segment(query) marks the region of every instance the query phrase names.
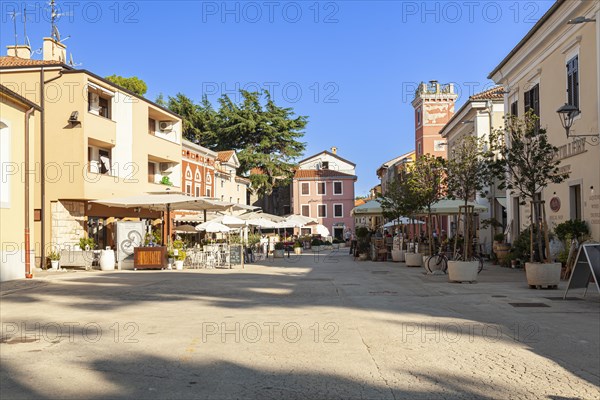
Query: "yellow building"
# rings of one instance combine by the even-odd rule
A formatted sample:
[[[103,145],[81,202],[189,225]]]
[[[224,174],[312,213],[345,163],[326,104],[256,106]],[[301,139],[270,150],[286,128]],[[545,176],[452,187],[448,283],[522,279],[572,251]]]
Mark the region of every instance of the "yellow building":
[[[507,113],[522,116],[527,109],[532,109],[540,118],[541,125],[546,128],[549,141],[560,149],[556,156],[561,162],[561,169],[571,172],[569,179],[561,184],[551,184],[539,194],[546,203],[550,227],[571,219],[580,219],[586,221],[594,240],[600,240],[600,147],[598,143],[600,104],[599,72],[600,40],[600,1],[558,0],[516,46],[489,75],[496,83],[505,87],[505,109]],[[529,206],[519,206],[519,201],[512,193],[507,194],[507,212],[512,239],[528,224]],[[575,118],[568,137],[557,112],[566,102],[580,111]]]
[[[136,195],[141,193],[163,191],[167,188],[159,182],[169,179],[176,191],[181,191],[181,117],[142,97],[118,86],[88,71],[75,69],[64,63],[66,51],[64,45],[50,38],[45,38],[43,60],[31,60],[28,46],[9,46],[9,56],[0,58],[0,83],[41,107],[40,122],[36,127],[35,150],[36,170],[35,179],[38,190],[33,202],[37,215],[35,242],[38,263],[53,245],[76,246],[80,238],[91,235],[102,248],[113,244],[111,224],[115,217],[157,218],[157,214],[104,208],[87,201],[101,198]]]
[[[35,119],[40,110],[38,106],[0,84],[0,166],[1,170],[0,189],[0,281],[25,278],[26,272],[31,271],[30,235],[33,225],[33,209],[31,201],[34,194],[34,187],[29,176],[21,173],[25,167],[31,169],[33,162],[33,146]]]

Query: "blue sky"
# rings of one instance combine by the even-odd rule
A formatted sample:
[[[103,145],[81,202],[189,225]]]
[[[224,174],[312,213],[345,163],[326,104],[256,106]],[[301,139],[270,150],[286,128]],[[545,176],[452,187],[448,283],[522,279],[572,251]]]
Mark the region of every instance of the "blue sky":
[[[309,122],[304,139],[307,143],[306,156],[336,145],[339,155],[357,163],[357,195],[364,195],[377,181],[375,171],[380,164],[414,148],[413,112],[410,103],[415,86],[421,81],[454,82],[460,95],[458,106],[471,94],[492,87],[486,76],[514,46],[551,5],[553,1],[376,1],[168,1],[57,1],[64,15],[57,25],[63,37],[72,36],[65,43],[78,66],[104,76],[114,73],[125,76],[135,75],[146,81],[149,87],[147,97],[154,100],[160,92],[170,96],[180,91],[199,101],[204,93],[214,102],[223,93],[235,94],[237,88],[270,88],[278,105],[293,107],[298,114],[308,115]],[[50,34],[47,2],[2,1],[0,43],[3,53],[7,45],[14,43],[13,25],[9,13],[28,5],[27,33],[33,48],[41,48],[41,38]],[[18,15],[18,35],[22,41],[22,23]]]

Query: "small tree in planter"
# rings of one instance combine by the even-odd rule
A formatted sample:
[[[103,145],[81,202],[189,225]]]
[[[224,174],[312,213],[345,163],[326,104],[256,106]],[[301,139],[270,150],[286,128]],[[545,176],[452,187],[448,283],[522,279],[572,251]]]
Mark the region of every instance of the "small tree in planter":
[[[520,197],[522,204],[529,202],[531,210],[530,217],[530,247],[529,262],[525,267],[530,288],[543,286],[556,287],[560,280],[560,264],[550,264],[547,222],[545,220],[545,205],[543,201],[535,200],[539,193],[551,183],[560,183],[569,177],[568,172],[561,172],[559,166],[561,161],[554,158],[558,148],[549,143],[545,129],[539,127],[539,119],[530,109],[522,119],[512,116],[505,119],[505,129],[494,131],[490,136],[491,147],[488,156],[495,176],[499,181],[499,189],[506,188]],[[534,243],[538,250],[534,252]]]
[[[296,241],[293,246],[294,249],[294,253],[298,255],[302,254],[303,246],[301,242],[300,241]]]
[[[367,227],[358,227],[355,232],[357,239],[357,249],[355,250],[359,255],[359,259],[364,260],[368,259],[368,253],[370,245],[368,241],[368,235],[369,233]]]
[[[440,157],[434,157],[430,155],[425,155],[417,158],[408,180],[414,194],[415,204],[421,209],[426,211],[428,216],[427,221],[428,249],[430,256],[434,253],[432,218],[432,206],[437,202],[443,198],[443,194],[446,184],[445,160]]]
[[[274,250],[273,255],[274,253],[274,258],[283,258],[285,254],[285,246],[283,242],[277,242],[276,244],[275,242]]]
[[[564,267],[564,271],[563,278],[568,279],[571,273],[579,245],[583,241],[588,237],[589,233],[588,227],[585,221],[577,220],[569,220],[557,225],[554,230],[556,237],[563,243],[563,250],[558,255],[557,259]]]
[[[468,205],[469,200],[474,200],[477,194],[483,190],[489,180],[485,161],[486,147],[485,140],[472,136],[464,136],[451,151],[447,166],[447,181],[449,197],[464,200],[464,220],[462,225],[463,243],[463,253],[464,257],[462,262],[454,261],[448,264],[449,280],[454,281],[475,281],[477,277],[478,261],[473,259],[472,244],[476,229],[473,225],[473,207]],[[459,243],[455,241],[455,254]]]
[[[412,219],[418,209],[414,195],[404,173],[403,173],[389,184],[386,191],[385,196],[381,196],[379,199],[383,212],[383,216],[389,220],[394,221],[404,216],[408,216]],[[403,261],[403,243],[401,242],[399,250],[392,250],[392,257],[394,261]]]

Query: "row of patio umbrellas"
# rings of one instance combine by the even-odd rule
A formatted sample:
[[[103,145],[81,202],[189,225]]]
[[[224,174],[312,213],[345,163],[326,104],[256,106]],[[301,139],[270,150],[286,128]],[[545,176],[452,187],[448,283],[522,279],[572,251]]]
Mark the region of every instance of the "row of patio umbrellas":
[[[181,225],[175,228],[175,231],[182,233],[195,233],[199,231],[205,231],[211,233],[226,233],[236,229],[248,226],[253,226],[265,229],[284,229],[302,227],[308,225],[315,225],[319,227],[316,220],[311,218],[298,215],[291,215],[285,218],[274,216],[269,214],[255,213],[257,215],[251,215],[252,218],[243,219],[244,215],[240,216],[223,215],[195,226],[189,225]],[[273,219],[279,220],[277,223]]]

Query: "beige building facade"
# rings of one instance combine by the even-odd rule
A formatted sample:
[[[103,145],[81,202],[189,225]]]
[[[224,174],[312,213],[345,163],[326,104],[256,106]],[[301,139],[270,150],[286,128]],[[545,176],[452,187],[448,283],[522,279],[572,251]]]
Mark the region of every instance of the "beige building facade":
[[[541,192],[540,196],[545,202],[550,228],[571,219],[581,219],[587,223],[594,240],[600,240],[600,146],[598,146],[600,82],[599,60],[600,26],[600,1],[558,0],[530,31],[488,76],[506,89],[505,108],[507,113],[522,116],[527,109],[532,109],[540,118],[541,126],[547,129],[548,140],[560,149],[555,157],[561,161],[561,168],[570,173],[569,179],[560,184],[551,184]],[[509,221],[509,235],[513,238],[528,225],[529,206],[519,206],[519,202],[512,193],[507,193],[507,214]],[[580,110],[574,121],[568,138],[556,111],[566,103],[575,106]]]
[[[232,150],[217,152],[216,166],[215,171],[215,198],[222,201],[238,204],[246,205],[248,201],[247,196],[250,184],[249,180],[237,175],[237,170],[240,166],[236,153]]]
[[[160,182],[170,182],[176,191],[181,191],[181,120],[179,116],[86,70],[75,69],[63,63],[63,46],[48,38],[44,38],[44,60],[29,59],[27,49],[18,51],[21,56],[0,57],[0,83],[42,108],[34,142],[36,195],[33,201],[35,213],[39,214],[35,232],[36,254],[39,264],[52,248],[58,246],[75,246],[81,237],[92,236],[102,248],[113,244],[111,224],[117,218],[157,218],[156,213],[136,213],[132,210],[109,209],[87,202],[94,199],[134,195],[149,192],[164,191],[167,187]]]
[[[27,272],[31,270],[31,238],[34,230],[33,199],[35,194],[33,185],[22,172],[26,168],[31,170],[34,163],[34,135],[39,116],[39,107],[21,96],[5,87],[0,85],[0,244],[0,281],[4,281],[24,278]]]

